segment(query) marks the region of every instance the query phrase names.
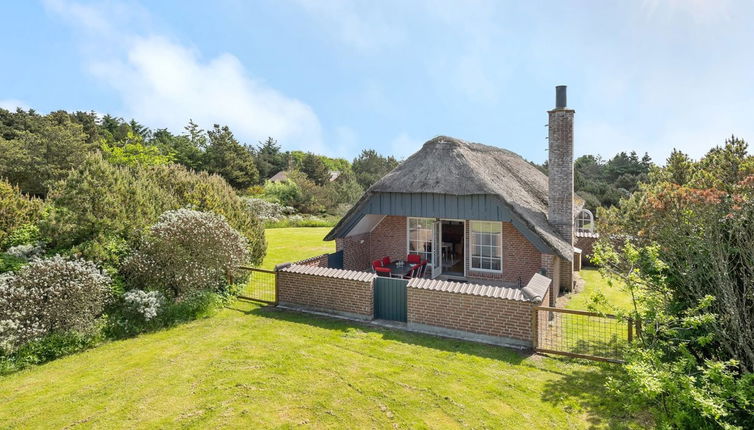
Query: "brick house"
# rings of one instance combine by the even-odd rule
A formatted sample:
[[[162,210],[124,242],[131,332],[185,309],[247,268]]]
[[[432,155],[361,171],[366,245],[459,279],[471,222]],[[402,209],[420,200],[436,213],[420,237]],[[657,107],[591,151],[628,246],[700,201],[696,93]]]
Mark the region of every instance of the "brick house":
[[[336,241],[336,249],[343,252],[343,270],[369,271],[371,261],[387,256],[393,259],[403,259],[408,254],[419,254],[430,263],[425,278],[522,288],[538,273],[553,280],[549,300],[553,305],[559,291],[572,289],[574,260],[579,258],[574,247],[576,219],[584,203],[574,192],[573,155],[573,110],[566,107],[565,86],[557,87],[555,108],[549,111],[549,177],[517,154],[504,149],[444,136],[435,137],[369,189],[324,239]]]

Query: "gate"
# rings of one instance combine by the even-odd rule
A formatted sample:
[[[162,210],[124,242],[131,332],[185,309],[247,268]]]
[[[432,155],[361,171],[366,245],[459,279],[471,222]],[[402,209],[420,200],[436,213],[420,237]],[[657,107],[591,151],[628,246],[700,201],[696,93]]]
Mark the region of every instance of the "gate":
[[[622,320],[613,315],[585,311],[546,307],[533,307],[533,338],[535,351],[540,352],[601,361],[616,362],[622,362],[624,351],[628,344],[633,341],[634,333],[638,333],[639,325],[634,323],[631,319]]]
[[[374,304],[375,318],[378,319],[390,320],[403,322],[407,322],[407,286],[408,280],[383,277],[377,277],[374,281]]]
[[[241,293],[238,297],[242,299],[275,305],[277,304],[277,273],[274,271],[242,266],[239,269],[250,272]],[[233,281],[231,277],[230,281]]]

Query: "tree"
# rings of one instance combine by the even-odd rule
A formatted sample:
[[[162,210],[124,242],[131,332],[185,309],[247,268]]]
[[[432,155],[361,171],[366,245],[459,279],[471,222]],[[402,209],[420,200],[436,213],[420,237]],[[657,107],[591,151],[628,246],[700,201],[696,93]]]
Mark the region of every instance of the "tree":
[[[352,163],[352,170],[356,177],[356,181],[360,184],[362,188],[367,189],[385,175],[398,166],[398,162],[393,156],[383,157],[374,150],[368,150],[364,149],[361,153]]]
[[[330,182],[330,171],[320,157],[311,153],[307,153],[302,162],[301,171],[311,180],[316,184],[322,186]]]
[[[257,167],[262,180],[268,179],[275,174],[288,168],[289,158],[288,153],[282,152],[278,141],[269,136],[264,142],[259,142],[259,145],[255,152],[255,158]]]
[[[149,144],[159,148],[162,154],[173,156],[173,161],[194,170],[201,170],[203,153],[201,148],[187,135],[174,135],[166,129],[158,129],[153,133]]]
[[[93,150],[93,146],[87,143],[87,137],[81,125],[71,121],[68,116],[53,115],[44,117],[35,118],[35,124],[32,131],[22,130],[14,132],[12,141],[0,137],[0,177],[4,177],[10,182],[19,186],[24,193],[40,196],[46,195],[49,183],[64,177],[70,169],[74,168],[82,163],[87,153]]]
[[[215,124],[213,130],[207,132],[209,143],[204,155],[204,166],[207,171],[218,174],[227,180],[234,188],[245,189],[257,183],[259,178],[259,173],[257,169],[251,152],[237,141],[228,127]]]
[[[101,149],[106,160],[113,164],[130,166],[137,165],[156,165],[167,164],[173,161],[173,154],[163,154],[157,146],[143,144],[141,136],[133,132],[129,131],[125,140],[111,144],[103,143]]]
[[[693,173],[693,163],[689,157],[684,153],[674,148],[666,162],[665,171],[668,175],[668,180],[676,184],[681,185],[687,184],[692,179]]]

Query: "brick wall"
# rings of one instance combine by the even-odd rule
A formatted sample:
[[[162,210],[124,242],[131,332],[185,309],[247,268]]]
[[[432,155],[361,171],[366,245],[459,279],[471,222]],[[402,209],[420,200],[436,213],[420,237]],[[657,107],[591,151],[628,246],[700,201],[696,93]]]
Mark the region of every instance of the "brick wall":
[[[530,343],[532,332],[532,303],[528,302],[433,290],[421,289],[408,287],[408,322],[497,337],[508,338]]]
[[[310,266],[313,267],[321,267],[325,268],[328,267],[329,254],[323,254],[318,256],[312,257],[291,264]]]
[[[470,223],[466,222],[466,241],[468,245],[468,251],[466,256],[467,274],[469,278],[502,280],[506,282],[512,282],[517,283],[520,277],[522,285],[525,285],[534,274],[539,272],[541,265],[541,254],[528,239],[519,232],[510,222],[502,222],[503,260],[503,273],[483,272],[471,270]]]
[[[301,307],[312,310],[347,314],[349,316],[365,319],[373,319],[373,276],[369,274],[336,269],[318,269],[331,274],[326,276],[298,272],[307,270],[305,266],[291,266],[278,272],[278,301],[280,305]]]
[[[371,261],[370,258],[370,233],[363,234],[336,239],[336,251],[344,250],[344,263],[343,268],[347,270],[369,270]]]
[[[583,266],[593,266],[590,260],[593,253],[593,249],[594,245],[598,239],[598,235],[592,234],[589,236],[582,236],[577,233],[576,241],[575,246],[583,251],[582,252],[581,257]]]
[[[374,229],[371,233],[370,240],[370,262],[388,255],[392,260],[402,259],[406,257],[407,251],[407,217],[397,216],[386,216]]]

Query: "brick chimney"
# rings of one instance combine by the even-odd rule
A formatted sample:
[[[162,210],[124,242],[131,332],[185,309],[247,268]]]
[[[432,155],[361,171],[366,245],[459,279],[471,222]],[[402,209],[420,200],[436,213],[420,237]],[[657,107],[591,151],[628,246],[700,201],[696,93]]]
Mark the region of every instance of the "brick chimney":
[[[575,111],[566,107],[566,86],[556,86],[556,107],[548,112],[549,116],[549,124],[548,191],[548,220],[568,243],[573,247],[574,239],[574,212],[573,208],[574,190],[573,143],[573,123]],[[573,287],[573,262],[558,257],[559,264],[558,281],[553,283],[553,291],[551,295],[551,306],[555,306],[555,301],[560,289],[570,291]]]
[[[548,170],[548,220],[566,241],[573,244],[574,222],[573,202],[574,194],[573,141],[573,123],[575,111],[566,107],[566,85],[556,86],[556,107],[548,112],[549,116],[549,147]]]

